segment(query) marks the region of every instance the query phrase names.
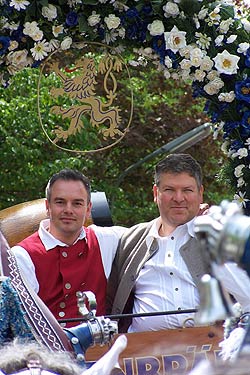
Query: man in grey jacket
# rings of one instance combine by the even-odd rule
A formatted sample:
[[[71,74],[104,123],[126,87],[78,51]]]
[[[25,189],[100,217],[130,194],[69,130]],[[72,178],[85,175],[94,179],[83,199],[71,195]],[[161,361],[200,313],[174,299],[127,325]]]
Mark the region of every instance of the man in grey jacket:
[[[209,272],[209,266],[203,258],[199,241],[195,238],[194,227],[194,221],[200,210],[200,205],[203,201],[202,171],[197,161],[188,154],[171,154],[157,164],[155,170],[155,182],[153,188],[154,201],[158,206],[160,216],[150,222],[135,225],[122,236],[116,255],[108,285],[107,304],[108,308],[107,312],[112,314],[141,313],[153,313],[161,311],[175,311],[195,309],[199,306],[200,300],[198,285],[203,274]],[[119,332],[133,332],[174,328],[193,325],[194,314],[182,313],[183,314],[161,315],[148,317],[142,316],[132,318],[122,318],[119,322]],[[240,296],[244,300],[244,292],[234,284],[231,290],[236,298]],[[230,273],[225,273],[226,284],[230,287]],[[246,276],[246,281],[250,286],[250,282]]]

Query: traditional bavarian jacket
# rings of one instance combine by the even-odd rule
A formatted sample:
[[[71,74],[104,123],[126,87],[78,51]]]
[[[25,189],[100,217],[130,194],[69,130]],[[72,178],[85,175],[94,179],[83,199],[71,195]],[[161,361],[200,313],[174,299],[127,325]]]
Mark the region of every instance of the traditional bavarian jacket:
[[[157,252],[159,247],[156,239],[153,240],[150,247],[147,247],[146,238],[155,220],[150,222],[138,224],[129,229],[122,237],[116,254],[108,284],[107,295],[107,313],[118,314],[127,314],[132,313],[134,301],[134,291],[135,283],[140,271],[148,260]],[[179,250],[182,257],[190,273],[195,284],[199,285],[200,279],[203,274],[209,272],[209,265],[204,261],[201,250],[200,244],[196,238],[190,238]],[[133,319],[126,317],[119,320],[119,332],[126,332]]]
[[[67,247],[58,245],[47,252],[37,232],[23,240],[18,245],[22,247],[28,252],[35,267],[36,275],[39,285],[39,292],[38,294],[57,319],[61,319],[79,317],[76,294],[77,291],[90,291],[95,294],[97,302],[97,315],[101,315],[105,314],[105,297],[107,280],[105,274],[99,245],[93,229],[85,227],[86,237]],[[68,327],[77,323],[67,324]]]

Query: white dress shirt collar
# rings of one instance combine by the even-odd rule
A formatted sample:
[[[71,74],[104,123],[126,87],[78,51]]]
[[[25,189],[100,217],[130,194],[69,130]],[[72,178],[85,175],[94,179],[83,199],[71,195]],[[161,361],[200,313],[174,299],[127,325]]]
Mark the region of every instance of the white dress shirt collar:
[[[146,242],[148,247],[151,245],[154,238],[161,238],[160,234],[159,236],[159,231],[161,224],[161,217],[159,217],[155,219],[151,228],[147,236],[146,237]],[[186,223],[177,227],[173,233],[178,230],[183,229],[187,230],[189,235],[192,237],[195,237],[194,226],[194,221],[196,217],[193,218],[193,219]]]
[[[46,220],[42,220],[39,227],[38,233],[45,247],[46,251],[50,250],[56,247],[56,246],[67,247],[68,247],[68,245],[57,239],[48,231],[49,225],[50,220],[48,219],[44,219]],[[79,240],[83,239],[86,237],[86,233],[84,229],[84,227],[83,226],[79,236],[74,243],[75,243]]]

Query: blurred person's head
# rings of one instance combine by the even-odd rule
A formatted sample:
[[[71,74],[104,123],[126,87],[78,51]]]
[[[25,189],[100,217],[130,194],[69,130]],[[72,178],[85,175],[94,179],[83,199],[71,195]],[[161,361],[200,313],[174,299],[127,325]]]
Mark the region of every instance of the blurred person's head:
[[[39,344],[38,342],[27,342],[15,340],[14,341],[3,346],[0,350],[0,369],[3,373],[8,374],[16,373],[34,366],[50,372],[62,375],[78,375],[82,373],[83,369],[76,361],[69,352],[52,351],[48,348]]]

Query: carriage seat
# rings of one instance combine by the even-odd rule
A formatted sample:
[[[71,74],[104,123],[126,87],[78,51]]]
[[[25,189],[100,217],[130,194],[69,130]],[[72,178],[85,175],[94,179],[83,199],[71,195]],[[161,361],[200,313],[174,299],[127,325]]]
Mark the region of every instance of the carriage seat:
[[[45,199],[42,198],[31,201],[21,203],[2,210],[0,210],[0,230],[6,239],[10,247],[15,245],[22,240],[33,233],[38,229],[40,221],[47,217],[45,205]],[[91,216],[85,224],[86,226],[93,223],[100,226],[112,226],[113,224],[108,203],[105,192],[92,192],[91,195],[92,205]]]

